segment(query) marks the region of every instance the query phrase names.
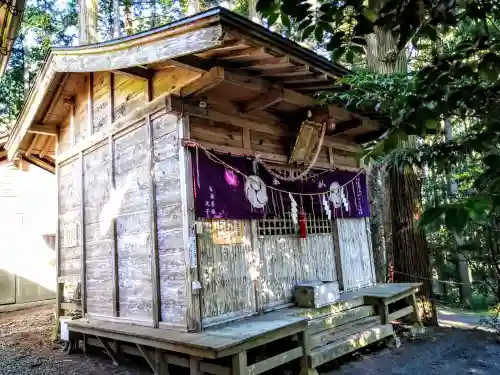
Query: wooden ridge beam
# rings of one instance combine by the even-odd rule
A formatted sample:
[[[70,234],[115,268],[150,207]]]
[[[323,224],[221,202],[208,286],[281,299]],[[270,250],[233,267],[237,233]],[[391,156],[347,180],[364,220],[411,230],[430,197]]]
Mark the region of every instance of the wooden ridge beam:
[[[57,126],[55,125],[40,124],[38,125],[32,125],[28,130],[29,134],[30,133],[55,136],[57,135]]]
[[[181,97],[185,97],[196,94],[200,94],[211,89],[221,83],[225,78],[225,73],[223,68],[217,66],[212,68],[207,72],[203,74],[200,78],[193,82],[185,86],[181,90]]]
[[[115,70],[112,72],[119,73],[120,73],[134,77],[143,79],[147,80],[152,79],[154,75],[154,71],[149,69],[138,66],[134,67],[132,67]]]
[[[243,112],[247,113],[259,110],[263,110],[276,104],[280,102],[284,99],[284,92],[283,88],[275,88],[248,101],[246,103],[243,108]]]

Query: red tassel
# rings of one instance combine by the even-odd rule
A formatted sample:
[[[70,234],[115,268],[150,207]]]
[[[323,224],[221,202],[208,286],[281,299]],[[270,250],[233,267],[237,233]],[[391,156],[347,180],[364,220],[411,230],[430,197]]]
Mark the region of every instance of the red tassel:
[[[302,237],[304,240],[307,236],[307,228],[306,215],[302,208],[299,214],[299,233],[301,239]]]

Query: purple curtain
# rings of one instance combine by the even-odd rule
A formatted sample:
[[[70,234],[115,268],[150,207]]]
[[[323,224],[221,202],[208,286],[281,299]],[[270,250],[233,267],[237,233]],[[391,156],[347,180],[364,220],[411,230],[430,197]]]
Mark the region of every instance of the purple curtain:
[[[282,217],[284,213],[291,212],[294,203],[299,212],[302,208],[306,213],[327,217],[329,211],[332,218],[340,217],[349,218],[370,217],[365,172],[337,170],[325,172],[313,171],[303,180],[292,182],[286,182],[275,178],[252,158],[213,153],[218,158],[242,174],[236,172],[215,160],[200,149],[192,151],[193,178],[196,214],[197,218],[252,219],[261,219],[267,217]]]

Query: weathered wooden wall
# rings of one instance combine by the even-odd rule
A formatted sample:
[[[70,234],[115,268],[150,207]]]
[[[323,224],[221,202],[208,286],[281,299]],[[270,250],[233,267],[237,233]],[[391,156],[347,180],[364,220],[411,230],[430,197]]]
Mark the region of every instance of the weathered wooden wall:
[[[308,234],[306,239],[301,239],[296,235],[283,235],[259,236],[258,241],[262,262],[261,282],[262,298],[262,303],[265,309],[273,308],[291,302],[293,298],[294,287],[297,282],[320,281],[337,281],[335,252],[334,245],[333,233],[323,233],[321,234]]]
[[[170,326],[177,326],[186,327],[186,320],[188,291],[186,278],[187,268],[181,216],[181,185],[178,130],[179,121],[175,115],[167,114],[162,114],[152,120],[153,134],[153,159],[154,165],[153,169],[155,188],[155,198],[157,210],[158,248],[161,303],[161,321]]]
[[[83,164],[84,168],[83,177],[84,207],[84,228],[86,278],[85,282],[87,313],[105,316],[113,316],[113,283],[112,279],[113,265],[113,259],[111,231],[112,217],[108,214],[111,193],[110,186],[111,157],[107,143],[102,143],[83,155]]]
[[[58,168],[58,181],[59,223],[59,246],[58,250],[59,266],[59,275],[63,280],[64,285],[63,302],[69,302],[73,297],[81,276],[81,263],[82,239],[78,237],[76,243],[66,243],[64,236],[64,232],[70,228],[75,226],[79,234],[81,211],[80,189],[81,183],[81,166],[78,159],[74,158]]]
[[[163,96],[169,93],[177,93],[188,83],[200,77],[199,73],[171,67],[156,72],[150,80],[123,74],[107,72],[77,75],[80,89],[66,120],[60,127],[58,154],[62,159],[58,166],[60,222],[60,275],[78,282],[85,273],[86,314],[186,330],[208,325],[290,303],[295,282],[315,280],[336,281],[339,265],[333,228],[310,233],[305,241],[290,233],[273,235],[258,234],[255,222],[245,224],[246,243],[237,245],[214,245],[206,227],[197,238],[197,252],[192,250],[194,215],[192,209],[191,177],[189,156],[180,145],[183,137],[226,151],[262,152],[277,163],[286,162],[294,141],[293,137],[281,128],[274,115],[246,117],[241,124],[235,120],[238,109],[219,98],[210,98],[211,103],[218,112],[204,112],[203,117],[192,104],[171,101],[171,112],[167,113]],[[356,150],[352,145],[342,150],[326,145],[321,150],[319,165],[355,168],[359,166]],[[78,225],[79,238],[76,246],[64,246],[62,228],[68,224]],[[192,288],[199,278],[202,286],[201,293],[192,293]],[[265,123],[265,131],[260,131],[260,123]],[[346,234],[339,243],[348,242]],[[82,243],[86,249],[82,257]],[[213,119],[210,113],[219,113]]]
[[[359,218],[355,219],[336,219],[337,234],[339,243],[343,285],[345,291],[354,290],[358,288],[371,285],[375,282],[375,278],[373,266],[373,259],[369,239],[370,235],[368,231],[369,227],[365,218]]]
[[[204,221],[202,225],[202,233],[198,234],[198,241],[197,241],[199,256],[200,276],[203,296],[202,301],[202,314],[204,326],[257,313],[256,298],[254,284],[258,271],[258,258],[257,249],[253,249],[252,244],[251,222],[247,221],[242,222],[244,229],[244,236],[241,243],[222,245],[214,244],[212,234],[212,221]]]

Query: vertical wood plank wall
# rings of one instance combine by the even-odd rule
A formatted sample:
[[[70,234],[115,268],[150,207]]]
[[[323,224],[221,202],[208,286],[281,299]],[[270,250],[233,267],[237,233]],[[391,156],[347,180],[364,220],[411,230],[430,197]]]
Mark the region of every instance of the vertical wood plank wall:
[[[111,231],[112,216],[106,213],[109,212],[110,185],[109,181],[111,160],[107,143],[103,143],[83,156],[84,164],[84,185],[85,235],[86,291],[87,313],[106,316],[113,316],[112,294],[113,290],[112,272],[113,268],[113,259]]]
[[[297,282],[305,282],[318,280],[325,281],[337,281],[333,233],[308,234],[306,239],[300,239],[295,235],[288,235],[260,236],[258,240],[262,262],[262,269],[261,276],[263,305],[264,309],[271,309],[291,302],[293,298],[294,287]]]
[[[65,243],[62,233],[65,227],[70,226],[79,222],[81,202],[79,196],[79,181],[81,172],[78,158],[74,158],[59,167],[58,181],[59,221],[59,276],[65,280],[64,285],[62,302],[68,302],[75,297],[76,286],[80,280],[81,266],[81,249],[82,241],[79,239],[76,246],[71,246]]]
[[[212,237],[212,221],[204,221],[202,225],[203,231],[198,236],[198,249],[200,260],[200,275],[203,294],[202,307],[203,327],[224,321],[251,315],[257,312],[257,308],[253,280],[258,272],[257,265],[258,256],[252,247],[252,237],[250,221],[244,221],[244,238],[243,243],[239,244],[220,245],[214,244]]]
[[[185,244],[183,239],[181,213],[181,184],[179,160],[179,146],[177,130],[178,122],[177,116],[169,114],[164,114],[152,119],[153,133],[154,176],[156,195],[159,263],[161,303],[161,320],[164,325],[175,327],[186,327],[187,298],[186,277]]]
[[[336,219],[339,239],[342,275],[344,290],[348,291],[371,285],[375,282],[375,278],[373,266],[373,260],[368,240],[369,236],[366,218],[359,218],[355,219]]]
[[[129,128],[125,134],[118,134],[114,140],[115,172],[115,181],[117,200],[119,207],[116,217],[116,224],[118,263],[119,299],[119,307],[120,317],[144,321],[152,322],[152,287],[151,264],[151,236],[156,234],[151,234],[150,221],[150,205],[148,190],[149,173],[147,132],[143,121],[138,127]]]
[[[153,283],[152,236],[157,236],[159,265],[159,319],[164,327],[186,330],[189,287],[187,282],[186,245],[182,232],[181,178],[179,168],[178,117],[163,110],[149,114],[152,132],[149,136],[146,119],[128,125],[126,129],[83,152],[83,174],[77,157],[58,165],[60,234],[65,226],[79,224],[82,212],[85,220],[77,245],[73,247],[66,246],[62,235],[59,236],[60,252],[59,265],[66,292],[62,302],[67,302],[72,298],[83,273],[85,274],[86,312],[90,317],[122,319],[149,325],[153,324]],[[60,127],[58,154],[62,153],[113,122],[145,104],[147,86],[162,90],[167,86],[172,89],[172,82],[160,71],[148,86],[143,79],[107,72],[78,75],[74,82],[81,89],[74,99],[74,103],[66,121]],[[85,271],[81,266],[83,245],[85,249]],[[151,231],[152,220],[156,220],[157,234]],[[157,193],[151,198],[151,183]],[[79,194],[83,191],[83,211]],[[153,202],[157,208],[151,217]]]

